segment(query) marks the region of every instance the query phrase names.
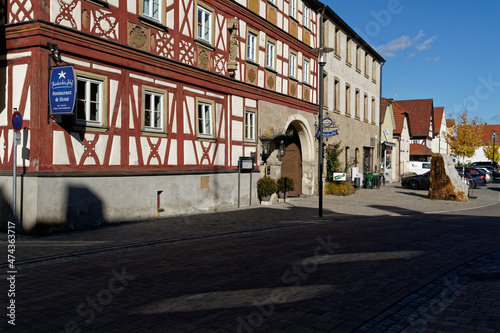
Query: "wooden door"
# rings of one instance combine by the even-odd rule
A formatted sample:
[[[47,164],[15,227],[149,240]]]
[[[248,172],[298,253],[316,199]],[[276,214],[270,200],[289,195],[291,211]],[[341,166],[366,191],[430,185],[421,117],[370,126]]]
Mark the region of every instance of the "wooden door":
[[[285,153],[282,159],[281,175],[293,178],[295,185],[295,190],[289,192],[289,196],[299,196],[302,192],[302,160],[300,148],[296,143],[290,143],[287,147],[286,145]]]

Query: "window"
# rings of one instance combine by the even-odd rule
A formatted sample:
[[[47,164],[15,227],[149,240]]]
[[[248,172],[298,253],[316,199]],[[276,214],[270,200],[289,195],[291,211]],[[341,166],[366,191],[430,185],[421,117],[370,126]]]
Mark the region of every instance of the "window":
[[[310,9],[305,3],[304,5],[303,20],[303,24],[304,28],[310,29]]]
[[[166,91],[151,87],[143,87],[142,90],[142,131],[162,132],[166,132],[166,127],[165,122],[166,116],[165,111],[167,103],[166,102]]]
[[[352,62],[352,58],[351,43],[351,39],[349,38],[347,38],[346,51],[346,59],[347,63],[351,64]]]
[[[348,85],[346,85],[346,92],[345,90],[346,96],[345,95],[346,102],[345,100],[346,108],[346,115],[350,115],[351,113],[350,106],[351,108],[351,97],[350,86]]]
[[[245,141],[255,141],[256,139],[256,134],[255,136],[256,130],[256,115],[255,110],[247,109],[245,112]]]
[[[334,110],[340,110],[340,83],[339,79],[335,78],[334,83]]]
[[[289,77],[297,79],[297,55],[294,53],[290,53],[289,63],[290,69]]]
[[[297,0],[290,0],[290,17],[295,18],[296,20],[297,12],[296,14],[297,8]]]
[[[365,59],[365,67],[364,71],[366,76],[370,75],[369,74],[369,57],[367,53],[366,52],[364,53]]]
[[[310,84],[310,71],[309,66],[310,68],[309,60],[305,59],[303,61],[303,82],[307,84]]]
[[[341,41],[340,37],[341,37],[340,29],[336,28],[335,29],[335,55],[340,56]]]
[[[256,62],[257,44],[257,35],[251,32],[248,33],[247,44],[247,60],[249,60],[255,62]]]
[[[266,66],[271,69],[274,69],[275,67],[275,57],[276,59],[275,52],[275,45],[272,41],[268,41],[267,43],[266,54]]]
[[[359,115],[360,109],[360,93],[358,89],[356,89],[355,94],[355,117],[358,118],[359,118],[360,114]]]
[[[375,98],[372,98],[372,100],[371,105],[372,103],[371,110],[371,119],[372,123],[375,123],[375,117],[376,109]]]
[[[376,64],[377,64],[375,60],[373,60],[372,63],[372,80],[376,80]]]
[[[153,19],[159,22],[161,18],[160,9],[161,0],[143,0],[142,3],[143,15],[149,18]]]
[[[361,62],[360,64],[360,59],[361,55],[360,54],[361,50],[359,46],[357,46],[356,49],[356,69],[359,70],[360,70]]]
[[[207,43],[211,44],[212,38],[212,12],[203,7],[198,6],[197,27],[197,38]]]
[[[363,119],[366,121],[368,121],[368,97],[366,93],[364,96],[364,115]]]
[[[77,79],[77,85],[76,120],[77,124],[100,126],[103,124],[103,82],[99,80],[89,78],[79,77]]]
[[[213,120],[213,102],[207,101],[197,101],[198,123],[198,137],[212,138],[214,133],[213,126],[214,125]]]

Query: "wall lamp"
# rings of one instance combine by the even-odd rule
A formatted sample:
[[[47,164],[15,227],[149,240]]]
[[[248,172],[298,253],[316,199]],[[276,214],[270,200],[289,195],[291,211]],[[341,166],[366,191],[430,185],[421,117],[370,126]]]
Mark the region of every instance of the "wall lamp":
[[[265,161],[269,157],[270,153],[270,140],[266,140],[262,139],[262,144],[261,159]]]
[[[283,156],[284,156],[285,152],[285,147],[283,139],[282,141],[281,139],[279,145],[279,149],[280,161]]]

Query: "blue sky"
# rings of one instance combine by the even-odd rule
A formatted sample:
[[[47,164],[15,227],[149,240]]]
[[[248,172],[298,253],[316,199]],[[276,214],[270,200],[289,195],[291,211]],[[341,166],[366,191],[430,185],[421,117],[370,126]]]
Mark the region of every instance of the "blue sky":
[[[383,96],[387,98],[406,99],[423,99],[432,98],[435,106],[444,106],[447,118],[453,118],[467,106],[470,115],[478,117],[489,124],[500,124],[500,1],[494,0],[472,1],[458,0],[324,0],[324,2],[387,60],[383,68]]]

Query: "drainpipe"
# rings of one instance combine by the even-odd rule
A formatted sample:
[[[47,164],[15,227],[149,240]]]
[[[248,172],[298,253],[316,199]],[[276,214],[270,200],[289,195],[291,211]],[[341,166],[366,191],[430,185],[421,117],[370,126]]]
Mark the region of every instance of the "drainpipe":
[[[382,129],[381,131],[382,118],[382,114],[381,110],[382,104],[382,80],[383,66],[386,62],[381,62],[380,78],[380,82],[379,103],[379,126],[378,145],[378,153],[379,151],[378,158],[378,165],[377,169],[379,170],[379,179],[377,188],[380,189],[381,175],[380,165],[381,163],[382,146],[381,141],[381,135]],[[384,171],[385,173],[385,168]]]

